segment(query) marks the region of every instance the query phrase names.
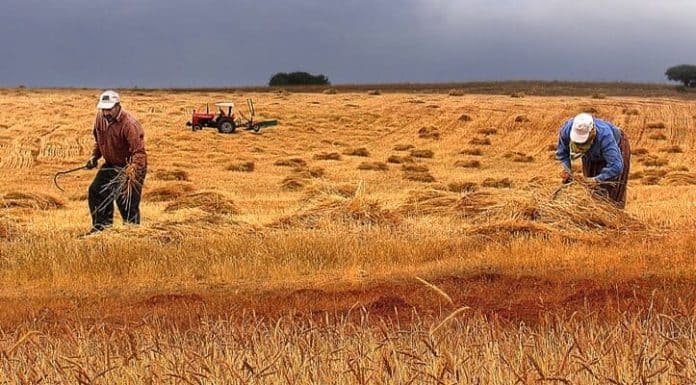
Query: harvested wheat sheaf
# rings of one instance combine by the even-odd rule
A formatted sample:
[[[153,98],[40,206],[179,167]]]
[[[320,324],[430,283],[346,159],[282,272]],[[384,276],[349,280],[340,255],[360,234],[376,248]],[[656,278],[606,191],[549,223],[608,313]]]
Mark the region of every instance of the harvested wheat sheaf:
[[[238,162],[232,163],[226,166],[226,170],[230,171],[241,172],[253,172],[255,168],[255,163],[252,161],[241,161],[243,162]]]
[[[480,168],[481,166],[481,162],[477,160],[459,160],[454,163],[455,168],[456,167],[469,168]]]
[[[406,163],[410,163],[414,162],[414,161],[413,157],[409,156],[408,156],[391,155],[387,160],[388,163],[399,164]]]
[[[185,209],[196,208],[209,213],[216,214],[222,214],[231,215],[240,213],[233,201],[221,193],[214,191],[201,191],[185,195],[177,199],[165,207],[164,211],[169,212]]]
[[[40,193],[9,192],[0,197],[0,209],[5,208],[26,208],[42,210],[57,209],[62,208],[66,205],[63,200],[49,194]]]
[[[433,158],[434,154],[435,153],[431,150],[423,149],[414,149],[410,151],[410,155],[415,158]]]
[[[353,156],[364,157],[368,157],[371,155],[370,154],[369,150],[363,147],[359,147],[361,148],[355,148],[344,151],[344,155]]]
[[[673,172],[665,176],[663,180],[663,184],[673,186],[679,186],[696,185],[696,173],[680,172]]]
[[[281,159],[274,162],[275,167],[276,166],[285,167],[297,167],[306,166],[306,161],[300,158],[290,158],[288,159]]]
[[[411,144],[398,144],[393,147],[393,149],[396,151],[407,151],[413,149],[415,146]]]
[[[383,171],[387,171],[389,168],[387,164],[383,162],[380,162],[376,161],[374,162],[362,162],[358,167],[359,170],[364,170]]]
[[[176,183],[176,182],[170,184],[152,189],[147,191],[143,194],[143,198],[147,201],[160,202],[169,201],[173,200],[193,191],[194,191],[192,184],[180,182]]]
[[[342,158],[340,153],[334,152],[326,153],[328,152],[324,152],[316,154],[312,157],[316,160],[341,160]]]
[[[632,231],[644,231],[647,227],[643,223],[607,201],[592,194],[591,190],[577,183],[573,183],[563,187],[559,190],[543,188],[527,192],[508,199],[487,208],[478,218],[482,222],[480,226],[473,226],[470,232],[475,233],[483,231],[489,233],[500,223],[502,227],[513,224],[516,226],[531,225],[530,232],[535,233],[542,231],[549,233],[557,233],[564,236],[579,239],[586,238],[584,232],[595,230]]]
[[[345,197],[333,194],[323,194],[316,196],[308,207],[292,215],[282,218],[270,226],[276,228],[298,227],[309,228],[316,228],[338,222],[350,225],[369,226],[395,226],[400,224],[402,219],[399,213],[383,208],[379,201],[367,197],[362,186],[359,186],[353,196]]]
[[[188,172],[178,169],[174,170],[160,170],[156,171],[154,176],[156,180],[169,181],[189,181],[189,176]]]

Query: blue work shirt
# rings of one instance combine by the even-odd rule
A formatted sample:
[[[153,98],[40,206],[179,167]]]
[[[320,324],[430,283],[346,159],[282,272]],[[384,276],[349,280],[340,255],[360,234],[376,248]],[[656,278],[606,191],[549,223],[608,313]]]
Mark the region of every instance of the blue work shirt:
[[[621,175],[624,166],[623,159],[619,146],[622,134],[620,129],[610,123],[594,117],[594,126],[597,133],[593,143],[590,148],[582,157],[583,162],[590,162],[605,161],[606,165],[594,179],[601,182],[615,180]],[[559,139],[556,152],[556,158],[562,162],[565,167],[569,170],[571,169],[570,148],[570,135],[573,119],[570,119],[560,128]]]

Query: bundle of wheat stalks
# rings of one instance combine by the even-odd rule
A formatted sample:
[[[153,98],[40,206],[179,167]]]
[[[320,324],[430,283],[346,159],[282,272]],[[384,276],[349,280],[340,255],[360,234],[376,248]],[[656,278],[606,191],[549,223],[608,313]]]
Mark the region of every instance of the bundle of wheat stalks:
[[[0,197],[0,208],[27,208],[43,210],[61,208],[66,204],[60,199],[51,195],[42,193],[9,192]]]
[[[572,183],[560,188],[548,188],[540,187],[527,191],[522,191],[515,197],[491,207],[485,211],[479,219],[479,223],[470,230],[475,233],[488,233],[494,231],[496,225],[501,226],[501,232],[550,233],[559,232],[567,235],[572,233],[579,234],[594,230],[631,231],[641,231],[646,230],[646,225],[606,200],[596,196],[590,188],[580,183]]]
[[[285,217],[274,223],[272,227],[294,227],[299,226],[313,228],[320,226],[322,221],[338,222],[347,224],[368,225],[398,225],[401,221],[401,215],[391,210],[383,208],[379,201],[367,198],[363,185],[359,185],[353,196],[347,197],[343,195],[333,194],[328,191],[324,194],[320,194],[311,201],[308,207],[291,216]]]
[[[130,210],[130,205],[132,201],[133,195],[136,191],[141,191],[142,185],[138,177],[138,172],[137,168],[134,164],[130,163],[123,167],[116,167],[117,174],[113,179],[103,186],[101,192],[109,194],[108,197],[98,209],[99,210],[103,210],[108,205],[117,199],[124,203],[127,210]]]
[[[406,215],[454,215],[460,217],[469,217],[477,215],[483,212],[488,208],[495,204],[490,193],[474,191],[466,191],[458,195],[438,190],[420,190],[410,192],[408,197],[403,205],[398,210]]]
[[[213,191],[200,191],[191,193],[181,196],[166,206],[165,211],[169,212],[191,208],[197,208],[205,212],[217,214],[234,215],[239,214],[239,210],[232,200],[219,192]]]

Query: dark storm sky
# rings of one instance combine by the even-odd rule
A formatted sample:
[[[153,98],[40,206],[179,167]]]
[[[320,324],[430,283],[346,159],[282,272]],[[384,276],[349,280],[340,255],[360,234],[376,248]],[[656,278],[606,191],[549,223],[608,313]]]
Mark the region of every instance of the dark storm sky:
[[[696,0],[584,0],[372,0],[204,0],[194,1],[172,0],[2,0],[0,10],[0,86],[31,86],[154,87],[264,85],[274,72],[301,70],[326,74],[333,83],[429,82],[520,79],[663,82],[667,66],[696,62]]]

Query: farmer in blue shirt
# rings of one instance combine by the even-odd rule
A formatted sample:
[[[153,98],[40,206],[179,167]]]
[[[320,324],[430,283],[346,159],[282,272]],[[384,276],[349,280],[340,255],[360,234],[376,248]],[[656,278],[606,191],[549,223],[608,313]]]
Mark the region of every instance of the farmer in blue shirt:
[[[556,158],[562,163],[563,169],[562,178],[564,183],[568,183],[572,180],[571,161],[581,157],[584,181],[593,188],[597,194],[613,202],[619,208],[625,208],[628,176],[630,167],[630,145],[626,134],[619,128],[606,121],[596,118],[587,113],[582,113],[567,121],[560,129]]]

